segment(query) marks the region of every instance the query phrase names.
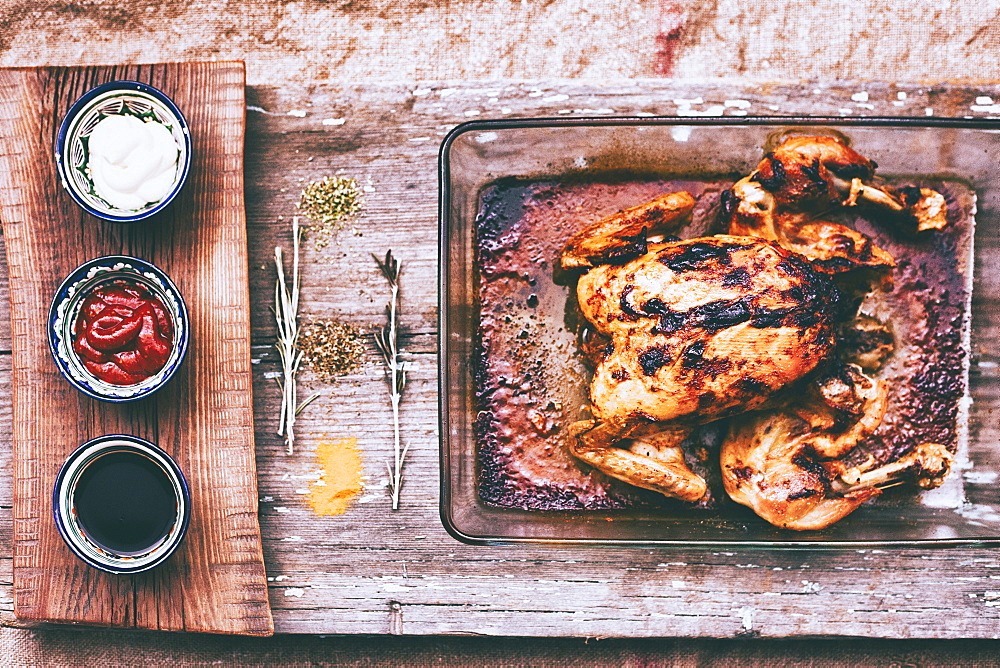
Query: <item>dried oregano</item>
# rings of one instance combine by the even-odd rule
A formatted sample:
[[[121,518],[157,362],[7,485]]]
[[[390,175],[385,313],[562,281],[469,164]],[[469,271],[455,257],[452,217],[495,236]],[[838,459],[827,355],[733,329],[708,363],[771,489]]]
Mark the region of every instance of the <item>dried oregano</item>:
[[[342,227],[344,223],[359,213],[362,206],[362,196],[357,182],[354,178],[340,177],[326,177],[321,180],[310,183],[302,192],[298,208],[314,224],[307,227],[307,231],[312,238],[316,248],[322,248],[329,244],[331,236]]]
[[[298,343],[306,366],[323,380],[329,382],[339,376],[355,371],[360,367],[365,350],[361,331],[355,326],[334,320],[315,320],[307,323],[301,328]]]

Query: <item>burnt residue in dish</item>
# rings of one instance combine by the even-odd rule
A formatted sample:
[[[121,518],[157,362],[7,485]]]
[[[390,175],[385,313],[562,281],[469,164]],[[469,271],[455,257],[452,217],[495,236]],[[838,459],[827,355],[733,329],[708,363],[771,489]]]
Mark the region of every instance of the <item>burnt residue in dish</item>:
[[[605,509],[686,504],[617,481],[578,462],[566,452],[566,426],[586,417],[592,359],[602,342],[590,340],[577,310],[573,280],[556,272],[555,259],[566,240],[587,223],[670,191],[687,190],[698,199],[692,222],[676,232],[682,239],[723,232],[717,222],[721,196],[732,182],[613,178],[559,182],[504,179],[481,192],[476,241],[480,319],[472,371],[475,377],[480,498],[491,505],[538,510]],[[970,243],[973,195],[966,187],[952,183],[914,183],[937,189],[947,197],[950,223],[946,230],[912,235],[866,210],[846,221],[898,259],[892,289],[868,296],[862,309],[879,319],[892,321],[896,352],[880,375],[890,383],[889,409],[881,427],[857,452],[884,461],[892,460],[921,442],[934,441],[955,449],[958,418],[966,387],[963,341],[968,271],[965,261]],[[710,492],[700,506],[730,505],[718,482],[718,446],[726,431],[724,419],[698,430],[688,444],[691,468],[709,480]],[[698,364],[697,351],[689,351],[689,363]],[[737,283],[748,278],[736,273],[727,279]],[[656,303],[637,306],[656,311]],[[698,264],[698,256],[683,259]]]
[[[965,368],[967,363],[963,340],[966,317],[968,268],[966,260],[971,239],[971,212],[974,203],[972,193],[964,186],[948,182],[915,183],[942,192],[948,203],[948,226],[943,230],[914,235],[894,230],[890,220],[885,224],[862,218],[855,219],[855,226],[897,259],[897,267],[893,273],[894,284],[890,292],[871,296],[871,308],[881,312],[895,328],[896,351],[881,375],[890,382],[889,404],[883,423],[864,446],[882,461],[893,460],[923,442],[942,443],[954,452],[957,446],[957,422],[967,387]]]

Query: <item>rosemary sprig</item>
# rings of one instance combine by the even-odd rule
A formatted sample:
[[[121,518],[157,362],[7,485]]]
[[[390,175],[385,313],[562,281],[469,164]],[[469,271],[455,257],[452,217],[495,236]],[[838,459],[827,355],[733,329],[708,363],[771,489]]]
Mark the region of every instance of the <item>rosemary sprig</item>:
[[[387,324],[376,329],[374,339],[386,365],[386,378],[390,391],[390,397],[393,415],[394,443],[394,462],[386,462],[389,477],[389,488],[393,510],[398,510],[404,461],[408,450],[408,445],[404,447],[401,443],[399,413],[400,404],[407,379],[406,364],[400,359],[398,317],[398,307],[400,264],[389,249],[383,260],[372,254],[381,272],[389,284],[391,295],[386,307]]]
[[[299,263],[299,251],[302,232],[298,222],[298,217],[292,217],[293,238],[291,280],[291,287],[286,281],[282,247],[275,246],[275,262],[277,273],[274,313],[277,328],[276,347],[281,361],[282,373],[278,383],[282,393],[281,411],[279,416],[278,435],[284,436],[288,454],[292,454],[294,447],[294,425],[297,415],[319,395],[314,395],[308,398],[299,405],[296,404],[296,375],[302,359],[302,352],[297,349],[299,330],[297,318],[300,286]]]

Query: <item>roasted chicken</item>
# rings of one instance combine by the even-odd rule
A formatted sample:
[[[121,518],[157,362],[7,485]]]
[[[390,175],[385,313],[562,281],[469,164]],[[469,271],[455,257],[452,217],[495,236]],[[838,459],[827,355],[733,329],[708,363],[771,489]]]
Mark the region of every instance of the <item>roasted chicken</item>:
[[[834,287],[799,258],[767,241],[721,235],[676,242],[650,245],[646,255],[619,266],[603,264],[579,279],[577,294],[583,314],[598,331],[612,339],[597,369],[591,391],[596,417],[661,422],[696,414],[710,419],[757,406],[776,390],[805,375],[827,356],[833,345],[833,312],[837,302]]]
[[[698,501],[706,492],[706,483],[688,468],[681,444],[696,426],[725,417],[734,418],[720,455],[726,493],[773,524],[790,529],[820,529],[840,519],[887,485],[906,478],[925,488],[938,485],[951,466],[951,453],[940,444],[923,444],[899,460],[879,467],[872,459],[854,465],[857,446],[881,424],[886,407],[886,387],[871,377],[893,352],[891,328],[873,318],[850,312],[843,294],[867,290],[890,279],[895,259],[859,231],[828,219],[837,209],[874,205],[912,223],[912,230],[938,229],[946,223],[943,197],[929,189],[894,190],[874,185],[875,164],[833,137],[792,137],[763,159],[756,170],[723,194],[723,217],[730,234],[684,240],[663,237],[685,221],[696,203],[688,193],[672,193],[590,224],[569,240],[560,256],[562,270],[583,272],[576,285],[580,310],[601,339],[590,389],[592,418],[571,425],[571,454],[617,479],[687,501]],[[838,350],[837,341],[864,342],[857,350]]]
[[[861,465],[849,467],[843,459],[880,425],[885,412],[887,391],[883,383],[868,378],[855,365],[835,365],[836,371],[816,380],[805,397],[787,401],[781,408],[744,415],[734,420],[720,454],[724,487],[732,499],[753,509],[760,517],[779,527],[798,530],[821,529],[841,519],[867,500],[879,494],[882,487],[909,481],[923,488],[937,487],[951,468],[952,455],[943,445],[930,443],[922,444],[899,461],[879,467],[870,458]]]
[[[859,313],[841,328],[839,358],[855,364],[831,360],[806,394],[771,411],[734,418],[720,456],[726,493],[776,526],[793,529],[820,529],[837,521],[888,486],[909,480],[924,488],[939,486],[950,469],[952,455],[943,445],[925,442],[896,462],[877,467],[870,457],[863,466],[848,467],[845,463],[860,443],[880,426],[886,405],[886,388],[865,374],[878,372],[895,350],[888,325]],[[875,164],[834,137],[791,137],[763,159],[752,174],[737,182],[723,197],[731,234],[752,234],[769,239],[807,258],[815,269],[836,276],[841,286],[863,293],[890,279],[895,259],[855,229],[824,219],[841,209],[866,205],[890,212],[892,221],[907,221],[912,232],[943,228],[947,223],[944,197],[934,190],[914,188],[895,190],[874,184]]]
[[[875,163],[859,154],[837,138],[826,136],[795,136],[788,139],[761,160],[753,172],[739,181],[722,196],[730,234],[754,236],[770,240],[809,259],[816,269],[829,273],[840,273],[866,267],[882,271],[895,267],[894,258],[864,235],[845,225],[828,221],[826,217],[841,208],[868,205],[891,213],[917,231],[942,228],[947,224],[945,200],[941,194],[927,188],[906,188],[898,191],[873,184]]]
[[[573,239],[562,254],[566,268],[621,260],[623,246],[643,251],[641,256],[620,264],[600,264],[578,279],[577,294],[583,315],[608,341],[596,369],[590,391],[594,419],[574,424],[573,455],[619,479],[693,502],[705,494],[704,482],[688,470],[677,446],[696,425],[756,408],[779,390],[813,370],[833,350],[837,292],[830,281],[797,255],[761,239],[720,235],[683,241],[647,243],[644,234],[635,236],[630,214],[614,218],[626,233],[615,235],[615,223],[606,218],[593,226],[602,231],[603,243],[595,243],[593,234],[579,235],[589,243],[584,248]],[[666,223],[676,222],[687,212],[677,205]],[[618,447],[623,439],[631,439],[628,448]]]

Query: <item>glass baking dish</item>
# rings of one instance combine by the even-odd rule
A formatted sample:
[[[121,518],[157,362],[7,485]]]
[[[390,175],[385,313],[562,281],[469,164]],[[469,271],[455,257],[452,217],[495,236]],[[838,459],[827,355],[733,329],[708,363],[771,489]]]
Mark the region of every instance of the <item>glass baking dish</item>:
[[[441,519],[452,536],[470,544],[541,543],[699,547],[828,547],[945,546],[1000,543],[1000,385],[1000,357],[995,344],[1000,328],[1000,169],[1000,123],[990,120],[918,118],[740,118],[727,119],[653,118],[594,118],[475,121],[456,126],[443,141],[439,162],[440,339]],[[968,350],[968,395],[960,403],[956,466],[943,488],[929,492],[891,492],[869,502],[839,522],[821,531],[801,532],[776,529],[742,506],[730,503],[709,510],[670,504],[566,510],[530,510],[500,505],[481,492],[482,467],[477,440],[476,353],[481,314],[476,232],[484,196],[503,184],[582,182],[612,184],[610,192],[632,188],[631,197],[651,183],[728,184],[753,170],[767,145],[784,132],[815,132],[845,135],[856,149],[879,163],[878,174],[885,179],[933,180],[967,191],[970,200],[968,230],[955,259],[972,301],[961,335]],[[571,288],[554,284],[539,286],[535,274],[527,304],[522,295],[512,298],[510,317],[528,323],[522,332],[544,355],[542,366],[565,367],[573,340],[566,303]],[[603,208],[608,213],[645,200],[629,202],[625,200],[582,204],[584,213]],[[576,372],[566,375],[578,387],[567,396],[585,402],[587,378]],[[539,266],[551,266],[550,258],[538,257]]]

